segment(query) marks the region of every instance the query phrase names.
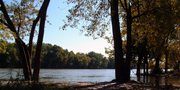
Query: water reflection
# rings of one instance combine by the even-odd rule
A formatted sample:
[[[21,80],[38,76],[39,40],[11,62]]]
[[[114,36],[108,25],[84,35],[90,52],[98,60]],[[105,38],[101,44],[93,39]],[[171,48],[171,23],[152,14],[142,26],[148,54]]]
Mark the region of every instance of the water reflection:
[[[171,77],[149,77],[148,81],[149,79],[149,82],[153,83],[157,83],[155,82],[158,81],[159,85],[180,85],[180,77],[176,77],[175,76]]]

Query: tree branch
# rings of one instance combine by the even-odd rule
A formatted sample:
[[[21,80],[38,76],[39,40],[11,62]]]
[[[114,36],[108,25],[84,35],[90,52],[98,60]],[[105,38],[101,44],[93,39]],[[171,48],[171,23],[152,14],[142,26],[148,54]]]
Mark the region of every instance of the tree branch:
[[[21,16],[19,12],[19,19],[20,21],[18,25],[18,29],[17,33],[19,34],[20,29],[21,25]],[[18,8],[19,10],[19,7]]]
[[[112,3],[110,2],[112,1],[108,0],[109,3]]]
[[[132,17],[132,20],[138,17],[148,14],[148,12],[154,11],[154,10],[158,8],[155,8],[151,10],[146,10],[148,11],[141,13],[143,14],[139,14],[137,15]]]
[[[1,19],[0,18],[0,22],[3,23],[4,23],[4,26],[5,24],[8,28],[8,24]]]
[[[33,24],[31,30],[29,41],[29,47],[28,51],[29,49],[30,59],[32,55],[32,50],[33,40],[35,28],[37,24],[37,23],[40,19],[41,14],[42,12],[42,10],[43,4],[42,7],[41,7],[37,17],[36,18],[33,22]]]
[[[139,4],[139,0],[138,0],[138,4],[137,11],[138,9],[138,14],[140,14],[140,10],[139,9],[140,5]]]
[[[127,10],[127,8],[125,8],[121,0],[120,1],[120,2],[124,10]]]
[[[44,2],[41,7],[39,11],[38,15],[34,21],[33,20],[33,24],[31,30],[29,42],[29,47],[28,51],[29,49],[30,59],[32,55],[32,52],[33,40],[35,28],[37,24],[37,23],[40,19],[43,12],[44,7],[46,7],[45,3],[47,3],[47,1],[44,1]]]
[[[14,25],[10,19],[4,4],[2,0],[0,0],[1,10],[2,11],[7,22],[8,28],[12,31],[16,33],[17,33]]]
[[[128,9],[127,6],[127,1],[125,0],[124,1],[126,9],[127,10]]]

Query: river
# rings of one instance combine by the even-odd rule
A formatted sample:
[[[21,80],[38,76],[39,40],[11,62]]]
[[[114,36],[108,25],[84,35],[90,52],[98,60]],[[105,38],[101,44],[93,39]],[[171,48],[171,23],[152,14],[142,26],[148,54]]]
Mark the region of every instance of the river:
[[[101,82],[110,81],[114,79],[115,79],[115,70],[113,69],[41,69],[40,72],[40,81],[43,82],[47,81],[50,82],[64,82],[62,81],[69,82]],[[0,68],[0,80],[7,80],[11,78],[22,78],[23,72],[22,74],[22,69],[6,69]],[[166,84],[170,85],[171,84],[176,84],[180,85],[180,78],[178,77],[171,77],[167,78],[163,77],[159,77],[159,83],[163,85]],[[137,80],[137,78],[135,74],[136,73],[136,69],[132,69],[131,72],[131,80]],[[148,82],[156,83],[155,82],[155,81],[157,78],[152,77],[148,77]],[[143,81],[143,77],[141,77],[141,81]]]

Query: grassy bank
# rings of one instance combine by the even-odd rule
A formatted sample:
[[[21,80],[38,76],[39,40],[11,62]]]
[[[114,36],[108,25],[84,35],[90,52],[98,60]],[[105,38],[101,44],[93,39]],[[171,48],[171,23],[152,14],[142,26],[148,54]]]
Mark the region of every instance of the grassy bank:
[[[49,83],[41,83],[43,82],[39,83],[24,81],[1,81],[0,84],[0,90],[72,90],[73,88],[74,87],[66,86],[58,86],[57,84]]]

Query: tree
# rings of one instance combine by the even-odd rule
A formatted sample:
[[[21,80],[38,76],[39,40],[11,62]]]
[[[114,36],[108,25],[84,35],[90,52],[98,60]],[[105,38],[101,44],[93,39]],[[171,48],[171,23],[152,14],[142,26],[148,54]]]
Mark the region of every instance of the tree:
[[[119,22],[118,6],[118,0],[111,0],[111,18],[112,24],[113,36],[114,42],[115,58],[115,73],[116,81],[121,82],[123,83],[126,76],[125,77],[124,71],[125,73],[124,64],[123,54],[122,45],[122,41],[120,29]]]
[[[69,68],[73,68],[73,61],[75,57],[75,55],[73,51],[70,51],[68,54],[68,59],[66,67]]]
[[[155,7],[151,4],[155,3],[152,1],[134,0],[120,0],[121,9],[121,13],[120,13],[126,23],[124,23],[126,27],[125,30],[126,28],[127,46],[126,62],[125,65],[126,65],[126,69],[127,69],[125,73],[127,77],[125,81],[129,81],[130,79],[130,64],[132,57],[132,49],[131,51],[132,45],[132,23],[137,20],[134,19],[139,18],[148,14],[157,9],[157,7]]]
[[[3,17],[0,18],[0,21],[3,25],[5,27],[10,30],[10,31],[14,37],[16,43],[18,47],[20,52],[24,75],[25,76],[25,80],[30,80],[32,78],[31,65],[30,60],[31,62],[32,45],[35,28],[38,21],[40,20],[39,34],[38,37],[36,52],[35,59],[35,64],[33,76],[33,80],[34,80],[38,81],[39,79],[40,61],[41,50],[43,37],[44,32],[44,28],[46,15],[47,8],[50,0],[44,0],[43,4],[42,5],[40,10],[39,11],[38,15],[34,21],[32,26],[31,31],[29,42],[29,47],[24,43],[20,36],[21,35],[22,35],[20,31],[25,28],[22,22],[26,20],[26,14],[28,10],[23,12],[25,5],[29,6],[29,7],[26,7],[31,9],[30,5],[31,6],[33,6],[33,4],[31,4],[35,1],[29,1],[25,0],[20,3],[20,4],[16,6],[18,7],[14,6],[14,9],[16,10],[13,11],[15,15],[13,15],[18,17],[18,20],[16,17],[15,19],[10,17],[9,16],[10,13],[7,12],[7,9],[4,4],[2,0],[0,0],[0,5],[1,5],[0,9],[2,13]],[[19,23],[15,23],[14,21],[16,20],[20,22]],[[26,29],[28,29],[27,26]],[[22,16],[25,15],[24,17]],[[25,25],[26,27],[26,24]]]

